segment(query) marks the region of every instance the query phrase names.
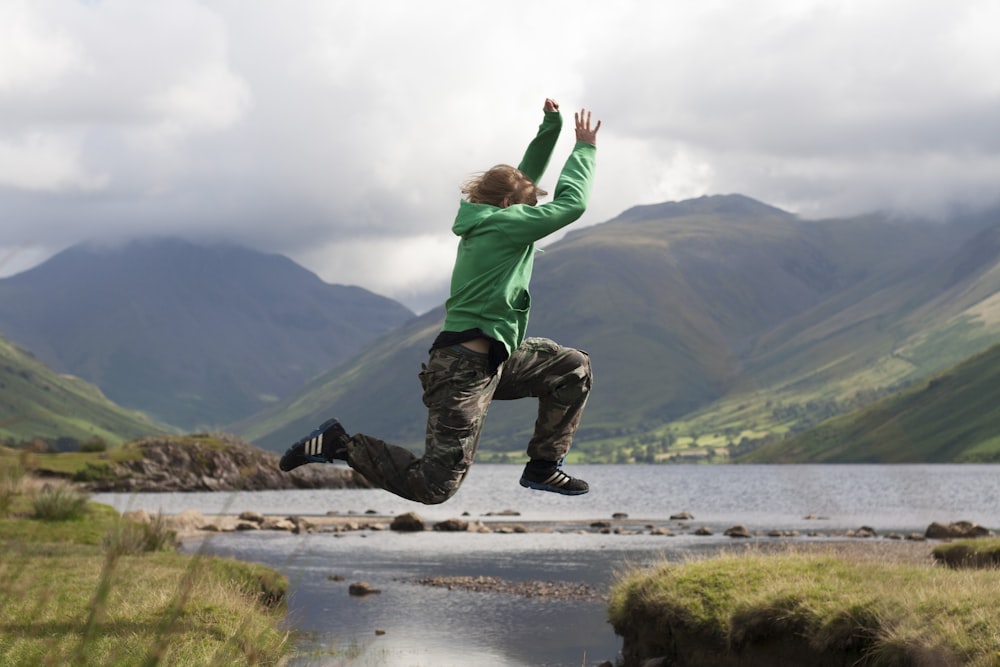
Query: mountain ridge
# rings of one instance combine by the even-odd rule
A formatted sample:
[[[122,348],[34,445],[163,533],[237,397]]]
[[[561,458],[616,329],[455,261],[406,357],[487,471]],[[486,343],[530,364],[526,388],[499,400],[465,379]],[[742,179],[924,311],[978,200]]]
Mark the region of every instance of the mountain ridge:
[[[198,429],[234,421],[299,388],[307,379],[357,352],[373,336],[414,316],[401,304],[358,287],[329,285],[287,258],[229,245],[205,246],[174,239],[148,239],[111,247],[82,244],[68,249],[39,266],[0,281],[0,331],[31,351],[56,371],[72,373],[102,388],[112,401],[183,428]]]
[[[868,397],[891,391],[943,367],[948,360],[926,348],[916,361],[877,378],[871,369],[893,361],[894,345],[913,345],[923,329],[938,327],[958,352],[971,354],[1000,338],[1000,326],[985,326],[983,338],[949,329],[946,304],[932,302],[943,291],[940,283],[911,284],[930,264],[946,262],[973,232],[991,227],[988,219],[944,225],[878,214],[846,219],[806,220],[741,196],[719,196],[630,210],[609,221],[569,233],[536,260],[530,333],[589,351],[597,378],[577,440],[577,455],[622,445],[644,433],[671,443],[682,435],[672,424],[691,432],[709,430],[784,433]],[[341,418],[348,429],[366,432],[418,448],[422,439],[424,413],[417,383],[406,379],[417,370],[444,315],[439,308],[374,342],[362,356],[321,375],[295,396],[237,426],[244,437],[278,449],[331,415]],[[529,438],[534,408],[529,401],[493,405],[479,451],[516,453]],[[974,285],[986,266],[967,274],[962,285]],[[906,323],[920,305],[922,322]],[[817,403],[825,406],[807,419],[802,417]],[[782,403],[780,411],[767,406],[769,400]]]

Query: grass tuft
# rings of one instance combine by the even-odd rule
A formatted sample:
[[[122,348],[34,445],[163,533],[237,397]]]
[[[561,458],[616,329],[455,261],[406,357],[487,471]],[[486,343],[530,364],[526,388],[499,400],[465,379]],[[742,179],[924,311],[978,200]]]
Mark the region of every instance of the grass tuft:
[[[34,518],[45,521],[74,521],[82,519],[85,515],[88,501],[86,496],[67,486],[48,486],[35,495],[32,502]]]
[[[609,604],[609,618],[617,633],[624,637],[626,661],[641,664],[642,660],[666,655],[683,663],[684,651],[691,651],[692,642],[726,662],[735,655],[763,657],[764,661],[752,664],[827,664],[832,656],[840,656],[842,663],[881,666],[928,664],[1000,666],[997,643],[1000,638],[1000,591],[995,572],[980,570],[952,570],[914,564],[891,564],[841,555],[790,553],[767,555],[753,552],[743,555],[724,555],[697,561],[625,573],[614,586]],[[800,656],[787,663],[787,655]]]

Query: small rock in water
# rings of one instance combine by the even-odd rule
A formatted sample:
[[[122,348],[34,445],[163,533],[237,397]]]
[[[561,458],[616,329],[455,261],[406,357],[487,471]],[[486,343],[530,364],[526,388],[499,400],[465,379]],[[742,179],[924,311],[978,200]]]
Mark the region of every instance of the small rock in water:
[[[413,532],[425,530],[425,523],[415,512],[408,512],[394,518],[390,525],[390,529],[396,531]]]
[[[726,536],[733,538],[750,538],[751,534],[748,528],[744,525],[740,524],[741,525],[735,525],[725,530],[723,534]]]
[[[437,523],[433,525],[433,531],[452,532],[458,532],[467,531],[469,527],[468,522],[457,518],[452,518]]]
[[[349,585],[348,591],[351,596],[363,596],[381,593],[380,589],[375,588],[368,583],[363,581],[359,581]]]

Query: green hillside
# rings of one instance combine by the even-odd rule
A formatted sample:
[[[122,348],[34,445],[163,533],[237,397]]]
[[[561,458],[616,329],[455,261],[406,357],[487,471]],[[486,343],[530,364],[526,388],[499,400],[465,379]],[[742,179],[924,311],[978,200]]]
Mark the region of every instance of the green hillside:
[[[97,388],[75,377],[56,374],[29,353],[0,336],[0,440],[18,442],[39,438],[49,441],[67,438],[82,442],[94,438],[99,438],[112,445],[136,438],[170,432],[169,427],[154,423],[141,414],[121,408],[107,400]]]
[[[727,455],[731,449],[803,430],[834,414],[846,412],[938,372],[1000,340],[1000,307],[1000,268],[987,243],[1000,224],[988,219],[936,225],[884,215],[810,222],[737,194],[633,208],[607,223],[572,232],[537,257],[532,287],[533,309],[528,335],[548,337],[590,352],[597,378],[573,452],[591,461],[654,460]],[[330,416],[338,416],[349,430],[366,432],[407,446],[421,446],[425,415],[416,374],[444,316],[439,308],[376,341],[359,357],[316,378],[299,393],[231,429],[262,446],[280,449]],[[493,404],[480,448],[481,457],[522,451],[534,421],[533,401]]]
[[[863,462],[895,463],[914,462],[1000,462],[1000,345],[996,345],[945,372],[886,398],[869,407],[825,421],[817,427],[784,441],[765,446],[741,458],[742,462],[813,462],[836,463]]]

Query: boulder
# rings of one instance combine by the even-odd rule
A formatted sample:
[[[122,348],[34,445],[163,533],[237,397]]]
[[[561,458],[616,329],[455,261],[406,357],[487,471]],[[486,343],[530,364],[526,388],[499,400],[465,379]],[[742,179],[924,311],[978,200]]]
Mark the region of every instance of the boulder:
[[[676,513],[670,516],[670,520],[686,521],[694,519],[694,516],[688,512],[684,511],[685,512]]]
[[[349,585],[348,589],[349,595],[359,597],[368,595],[381,593],[381,590],[374,587],[368,583],[363,581],[359,581]]]
[[[390,525],[390,529],[394,531],[407,532],[417,532],[425,530],[426,525],[420,516],[413,512],[408,512],[394,518]]]
[[[350,470],[335,466],[302,466],[287,474],[278,469],[278,454],[258,448],[234,435],[223,433],[199,433],[182,436],[159,436],[146,438],[130,443],[139,453],[139,457],[109,462],[110,473],[97,480],[80,481],[79,486],[90,492],[238,491],[308,488],[367,488],[369,484]]]
[[[929,539],[959,539],[985,537],[990,535],[991,531],[977,524],[967,521],[959,521],[945,525],[935,522],[929,525],[924,535]]]
[[[468,531],[469,525],[467,521],[456,518],[452,518],[437,523],[433,525],[433,531],[452,532],[461,532]]]
[[[752,536],[748,528],[744,525],[735,525],[725,530],[723,534],[726,536],[733,538],[750,538]]]

